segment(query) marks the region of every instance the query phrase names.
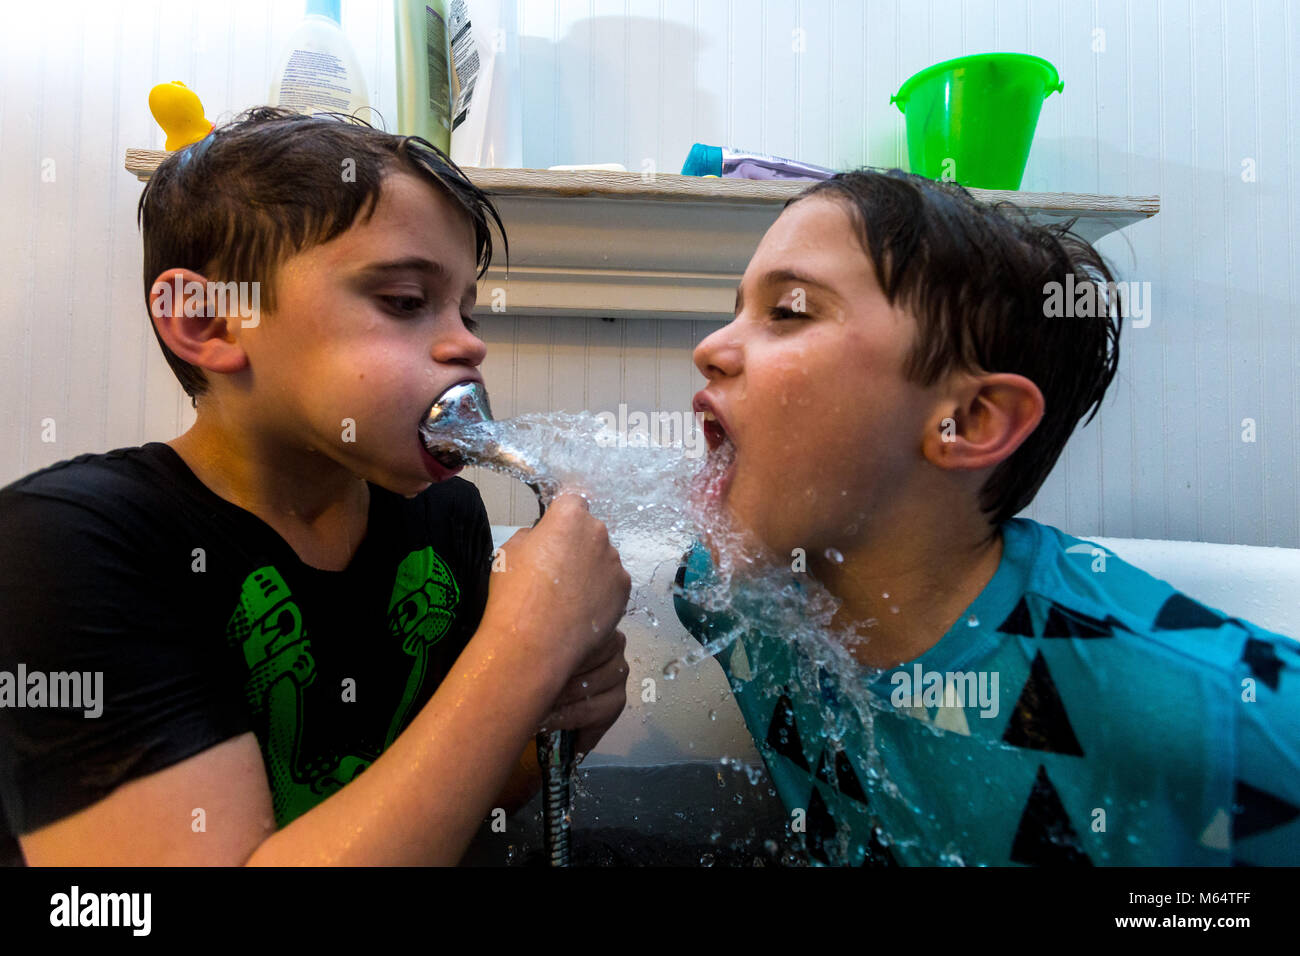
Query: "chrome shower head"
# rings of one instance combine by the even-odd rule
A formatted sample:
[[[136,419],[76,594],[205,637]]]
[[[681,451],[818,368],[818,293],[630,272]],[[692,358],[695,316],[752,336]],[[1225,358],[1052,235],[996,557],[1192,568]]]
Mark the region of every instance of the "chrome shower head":
[[[426,448],[435,459],[449,467],[458,467],[469,463],[465,455],[449,440],[466,426],[493,420],[486,388],[480,381],[466,381],[450,386],[434,401],[421,424],[419,431]]]
[[[474,426],[493,421],[487,391],[482,382],[466,381],[450,386],[434,401],[419,428],[421,438],[430,454],[441,463],[449,467],[457,467],[468,464],[483,466],[512,476],[528,484],[539,496],[539,502],[543,495],[540,465],[518,450],[504,445],[493,436],[484,436],[480,441],[466,442],[465,432]]]

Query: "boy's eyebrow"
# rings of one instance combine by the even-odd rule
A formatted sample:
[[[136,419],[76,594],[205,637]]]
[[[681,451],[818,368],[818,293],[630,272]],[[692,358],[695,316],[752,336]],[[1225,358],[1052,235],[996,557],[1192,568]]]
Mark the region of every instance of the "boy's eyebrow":
[[[442,263],[416,256],[385,262],[371,263],[358,270],[357,277],[364,280],[383,278],[393,273],[414,271],[427,273],[439,281],[448,282],[451,278],[450,271]],[[465,293],[466,297],[477,297],[477,282],[471,282],[466,288]]]
[[[776,269],[766,273],[758,279],[758,286],[790,283],[817,288],[837,298],[841,298],[833,288],[824,282],[802,273],[788,269]],[[738,285],[733,315],[738,315],[743,307],[743,285]]]

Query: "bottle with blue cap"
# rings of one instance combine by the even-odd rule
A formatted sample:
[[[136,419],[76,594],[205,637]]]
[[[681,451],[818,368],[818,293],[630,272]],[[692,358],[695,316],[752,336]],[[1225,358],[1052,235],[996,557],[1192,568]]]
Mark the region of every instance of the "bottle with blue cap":
[[[692,146],[681,171],[683,175],[760,180],[821,180],[835,176],[835,170],[771,155],[697,143]]]
[[[275,72],[268,99],[270,105],[287,107],[306,114],[326,112],[342,113],[369,120],[370,103],[364,76],[357,58],[341,27],[340,0],[308,0],[305,19],[293,32],[279,66]]]

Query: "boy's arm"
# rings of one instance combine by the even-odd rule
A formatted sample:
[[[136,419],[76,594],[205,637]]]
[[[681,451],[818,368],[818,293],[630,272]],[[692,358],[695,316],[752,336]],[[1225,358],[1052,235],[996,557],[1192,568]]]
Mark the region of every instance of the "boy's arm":
[[[266,840],[247,861],[251,865],[281,865],[292,862],[353,865],[456,864],[508,781],[569,668],[547,660],[543,649],[521,629],[486,635],[482,626],[435,694],[398,739],[363,774],[327,800]]]
[[[541,777],[537,756],[535,739],[530,739],[526,744],[506,784],[497,797],[494,806],[504,809],[508,815],[516,812],[527,804],[541,789]]]
[[[19,838],[28,865],[403,865],[456,864],[513,771],[566,674],[540,666],[515,633],[506,641],[479,640],[482,630],[466,648],[440,688],[403,733],[362,775],[284,828],[275,830],[270,791],[257,740],[250,732],[165,769],[126,784],[95,805]],[[203,830],[193,829],[202,808]]]

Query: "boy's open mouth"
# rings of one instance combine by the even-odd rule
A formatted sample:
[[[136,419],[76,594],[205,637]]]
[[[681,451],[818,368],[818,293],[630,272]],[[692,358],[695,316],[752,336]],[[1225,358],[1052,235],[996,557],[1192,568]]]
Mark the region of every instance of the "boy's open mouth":
[[[430,450],[425,440],[423,425],[427,417],[427,412],[421,418],[420,425],[417,429],[417,441],[426,471],[435,482],[441,481],[453,476],[464,468],[466,464],[464,458],[453,449],[441,448]]]
[[[422,414],[416,428],[417,437],[426,469],[436,482],[452,476],[464,468],[469,462],[462,450],[453,445],[450,432],[444,432],[445,427],[458,428],[493,420],[481,377],[473,375],[444,389]]]
[[[713,402],[702,390],[693,398],[693,409],[700,417],[700,422],[710,452],[716,452],[725,444],[735,445],[729,433],[725,420],[718,412]]]
[[[718,450],[723,443],[731,441],[727,433],[712,411],[704,411],[702,415],[702,425],[708,447],[711,452]]]
[[[708,459],[696,478],[694,492],[707,505],[716,506],[721,504],[735,471],[737,452],[736,445],[728,432],[724,421],[704,394],[700,393],[694,398],[693,408],[700,416],[700,421],[709,451]]]

